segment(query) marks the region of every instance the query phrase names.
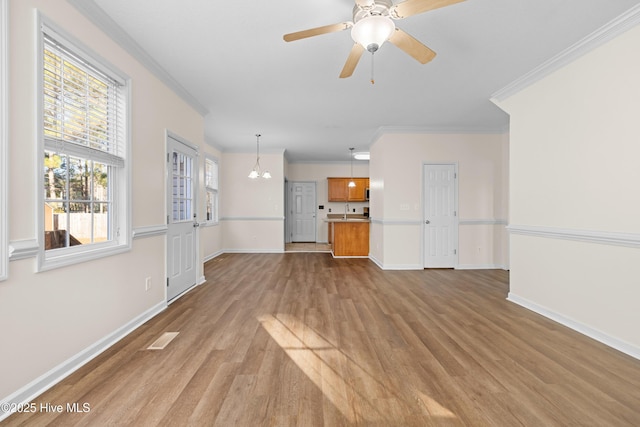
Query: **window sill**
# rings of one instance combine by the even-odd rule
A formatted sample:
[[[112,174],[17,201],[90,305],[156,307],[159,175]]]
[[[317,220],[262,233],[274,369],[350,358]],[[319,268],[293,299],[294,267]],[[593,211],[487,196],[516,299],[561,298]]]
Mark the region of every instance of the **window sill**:
[[[85,262],[99,259],[123,253],[129,251],[131,248],[130,244],[125,244],[111,245],[107,247],[100,247],[93,249],[88,249],[84,251],[75,253],[66,253],[53,255],[45,253],[42,249],[39,258],[38,272],[42,272],[55,269],[69,266]]]

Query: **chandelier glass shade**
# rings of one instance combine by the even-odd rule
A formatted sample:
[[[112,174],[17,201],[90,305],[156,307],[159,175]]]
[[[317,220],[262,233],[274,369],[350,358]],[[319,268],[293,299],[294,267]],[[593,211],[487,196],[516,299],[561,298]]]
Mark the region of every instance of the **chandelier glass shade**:
[[[395,30],[395,25],[391,18],[385,16],[376,15],[363,18],[356,22],[351,31],[351,35],[354,41],[362,46],[367,50],[372,53],[376,51],[381,47],[383,43],[389,39]]]

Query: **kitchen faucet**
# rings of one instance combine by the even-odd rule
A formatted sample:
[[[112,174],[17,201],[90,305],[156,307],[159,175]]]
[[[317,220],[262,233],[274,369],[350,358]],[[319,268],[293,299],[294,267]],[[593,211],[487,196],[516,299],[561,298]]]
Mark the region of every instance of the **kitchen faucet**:
[[[349,202],[345,203],[345,211],[343,219],[346,220],[347,220],[347,214],[349,210],[349,203],[347,203]]]

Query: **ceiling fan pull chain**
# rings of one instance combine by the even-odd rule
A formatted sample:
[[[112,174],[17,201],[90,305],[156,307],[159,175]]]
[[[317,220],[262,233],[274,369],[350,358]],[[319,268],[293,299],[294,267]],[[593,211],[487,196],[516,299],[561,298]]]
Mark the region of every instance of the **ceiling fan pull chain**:
[[[374,54],[372,51],[371,58],[371,84],[375,84],[374,75]]]

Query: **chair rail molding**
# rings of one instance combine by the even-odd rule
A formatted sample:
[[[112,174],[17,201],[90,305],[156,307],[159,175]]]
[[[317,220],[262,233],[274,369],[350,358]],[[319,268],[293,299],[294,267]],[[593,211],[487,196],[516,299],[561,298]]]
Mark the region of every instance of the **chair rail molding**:
[[[610,232],[591,230],[582,230],[524,225],[512,225],[507,226],[507,230],[512,234],[549,238],[578,241],[600,244],[629,247],[640,248],[640,233]]]
[[[133,239],[136,239],[162,235],[163,236],[167,234],[168,228],[166,224],[162,224],[160,225],[147,226],[135,227],[133,230]]]
[[[39,245],[37,239],[27,239],[23,240],[10,241],[9,245],[9,260],[12,261],[34,257],[38,256],[39,250]]]

